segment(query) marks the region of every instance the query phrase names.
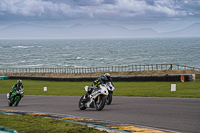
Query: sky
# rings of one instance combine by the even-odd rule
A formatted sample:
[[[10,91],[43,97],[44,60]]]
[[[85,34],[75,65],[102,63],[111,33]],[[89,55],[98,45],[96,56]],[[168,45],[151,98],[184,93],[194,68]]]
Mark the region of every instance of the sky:
[[[155,30],[160,33],[165,32],[178,30],[186,27],[196,22],[200,22],[200,0],[0,0],[0,29],[10,25],[15,24],[23,23],[40,25],[44,26],[61,27],[69,27],[75,24],[82,24],[87,25],[91,24],[108,23],[112,25],[123,26],[131,30],[143,28],[151,28]]]

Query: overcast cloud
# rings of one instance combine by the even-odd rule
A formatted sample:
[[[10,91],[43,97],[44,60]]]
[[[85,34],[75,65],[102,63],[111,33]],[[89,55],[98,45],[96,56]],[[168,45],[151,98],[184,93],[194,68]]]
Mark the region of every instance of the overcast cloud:
[[[108,22],[112,24],[131,25],[137,24],[152,25],[152,23],[162,23],[165,21],[174,23],[175,22],[200,22],[200,0],[0,0],[0,24],[4,22],[23,21],[38,21],[36,22],[45,21],[73,21],[74,23],[87,22],[87,21],[94,22]]]

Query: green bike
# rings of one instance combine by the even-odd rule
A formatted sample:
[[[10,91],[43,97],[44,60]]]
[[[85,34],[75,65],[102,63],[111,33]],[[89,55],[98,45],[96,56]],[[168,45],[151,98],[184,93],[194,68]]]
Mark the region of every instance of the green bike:
[[[7,94],[8,101],[8,105],[10,106],[15,105],[13,106],[18,106],[19,103],[21,99],[24,95],[24,90],[22,88],[19,87],[15,88],[15,89],[12,93],[11,95]]]

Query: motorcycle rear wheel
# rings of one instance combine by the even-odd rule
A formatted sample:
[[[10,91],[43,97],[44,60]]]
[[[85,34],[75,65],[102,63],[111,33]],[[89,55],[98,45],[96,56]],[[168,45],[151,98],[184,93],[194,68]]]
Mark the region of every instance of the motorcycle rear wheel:
[[[99,111],[100,111],[104,108],[106,100],[105,96],[101,96],[97,97],[97,100],[95,102],[96,106],[96,110]],[[98,99],[99,97],[99,101]]]
[[[85,96],[82,96],[79,101],[79,105],[78,105],[80,110],[84,110],[88,107],[85,106],[85,102],[83,102],[83,97]]]

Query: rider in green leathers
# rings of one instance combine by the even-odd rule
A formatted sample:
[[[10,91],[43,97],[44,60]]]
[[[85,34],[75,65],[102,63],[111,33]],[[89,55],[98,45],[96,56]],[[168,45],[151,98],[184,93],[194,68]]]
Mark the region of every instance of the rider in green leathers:
[[[22,83],[22,80],[19,79],[17,82],[18,83],[13,86],[11,92],[10,90],[10,94],[9,98],[11,95],[15,90],[15,89],[19,87],[20,88],[23,90],[24,90]]]

